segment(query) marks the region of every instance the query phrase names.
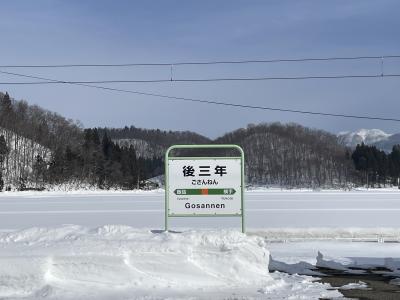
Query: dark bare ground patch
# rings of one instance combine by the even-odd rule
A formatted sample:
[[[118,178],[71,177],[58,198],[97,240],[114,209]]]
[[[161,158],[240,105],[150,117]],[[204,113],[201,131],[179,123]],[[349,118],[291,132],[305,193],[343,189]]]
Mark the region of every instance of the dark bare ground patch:
[[[385,276],[379,272],[390,271],[384,268],[379,268],[364,270],[366,273],[358,274],[351,274],[344,271],[328,269],[326,268],[318,268],[318,271],[328,276],[321,277],[319,281],[325,283],[329,283],[332,287],[336,288],[347,298],[365,300],[400,300],[400,286],[388,283],[396,277]],[[341,289],[341,287],[350,283],[358,283],[361,281],[368,285],[368,289]],[[352,269],[356,271],[363,271],[356,269]]]

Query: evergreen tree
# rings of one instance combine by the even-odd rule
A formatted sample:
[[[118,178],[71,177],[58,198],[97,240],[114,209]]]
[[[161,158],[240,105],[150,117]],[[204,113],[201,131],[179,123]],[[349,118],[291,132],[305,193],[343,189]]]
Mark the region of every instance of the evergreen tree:
[[[0,138],[0,170],[2,169],[5,158],[8,155],[9,151],[8,146],[7,148],[7,143],[6,143],[4,135],[1,135]]]
[[[4,182],[2,172],[0,169],[0,192],[2,192],[4,187]]]
[[[385,152],[378,149],[374,146],[369,146],[362,144],[357,146],[352,155],[353,162],[356,169],[364,174],[367,185],[373,185],[377,183],[380,185],[385,184],[395,175],[397,154],[396,150],[392,151],[392,154],[388,155]]]
[[[9,152],[5,139],[3,135],[1,135],[0,138],[0,192],[2,191],[4,187],[3,172],[3,164],[5,159]]]
[[[33,166],[33,171],[35,179],[36,187],[41,186],[45,181],[46,180],[45,175],[47,168],[47,164],[40,155],[36,155],[36,160]]]
[[[103,138],[102,141],[102,149],[105,159],[111,159],[113,154],[113,146],[114,146],[110,138],[108,137],[107,132],[104,132]]]
[[[12,112],[13,108],[12,106],[12,102],[10,97],[8,93],[6,91],[6,93],[2,98],[0,102],[0,111],[3,115],[3,117],[8,113]]]
[[[391,176],[393,180],[392,180],[394,184],[399,186],[400,189],[400,145],[395,145],[394,147],[393,145],[392,151],[389,156],[390,171],[389,169],[389,171]]]

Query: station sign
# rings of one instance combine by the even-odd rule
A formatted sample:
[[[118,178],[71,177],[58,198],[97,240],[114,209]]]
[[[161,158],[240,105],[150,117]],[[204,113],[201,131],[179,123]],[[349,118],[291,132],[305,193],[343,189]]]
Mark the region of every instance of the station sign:
[[[232,216],[243,217],[243,198],[244,180],[243,167],[244,161],[243,152],[241,148],[235,145],[177,145],[172,147],[167,151],[166,158],[166,180],[165,184],[166,194],[166,231],[168,224],[167,217],[191,217]],[[240,150],[241,155],[234,157],[174,157],[169,156],[169,151],[178,148],[188,148],[192,149],[205,148],[234,148]]]

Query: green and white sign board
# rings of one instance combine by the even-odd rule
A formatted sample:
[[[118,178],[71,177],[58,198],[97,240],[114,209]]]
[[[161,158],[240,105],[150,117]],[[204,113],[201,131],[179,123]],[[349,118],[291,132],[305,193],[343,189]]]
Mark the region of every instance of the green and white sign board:
[[[242,230],[244,233],[244,211],[243,200],[244,178],[244,158],[243,151],[238,145],[176,145],[169,148],[166,153],[165,162],[166,177],[165,186],[166,199],[165,228],[168,231],[168,218],[173,217],[218,217],[222,216],[242,218]],[[174,149],[208,149],[215,148],[237,149],[241,156],[223,157],[184,157],[170,156],[170,152]]]

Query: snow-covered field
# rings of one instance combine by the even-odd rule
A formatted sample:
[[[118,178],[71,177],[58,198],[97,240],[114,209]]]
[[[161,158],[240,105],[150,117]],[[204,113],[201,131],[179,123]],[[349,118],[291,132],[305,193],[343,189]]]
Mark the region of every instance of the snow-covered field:
[[[364,191],[325,191],[321,192],[305,191],[256,190],[245,193],[246,218],[246,226],[251,229],[270,229],[270,234],[284,228],[288,234],[291,228],[308,228],[307,232],[300,230],[299,234],[303,233],[312,234],[312,228],[366,228],[400,228],[400,190]],[[7,229],[11,230],[37,226],[51,226],[63,224],[72,224],[93,227],[97,227],[109,224],[118,224],[127,225],[139,228],[162,229],[164,222],[164,194],[162,190],[149,192],[51,192],[1,193],[0,198],[0,229]],[[171,228],[191,228],[240,227],[240,218],[177,218],[171,220]],[[330,229],[323,234],[335,233]],[[391,233],[395,235],[399,232],[394,229]]]
[[[182,233],[162,233],[164,212],[163,192],[51,192],[3,193],[0,197],[0,299],[231,299],[312,299],[341,297],[340,293],[327,284],[315,282],[315,278],[295,273],[316,275],[315,266],[335,268],[351,272],[354,267],[361,269],[373,266],[384,266],[389,275],[400,276],[400,243],[381,243],[385,240],[400,241],[400,192],[395,190],[375,191],[270,191],[257,190],[246,193],[246,222],[249,234],[245,235],[232,228],[239,228],[240,218],[182,218],[171,220],[171,227]],[[286,272],[270,273],[268,269]],[[358,240],[380,241],[365,243]],[[199,228],[214,228],[212,231]]]

